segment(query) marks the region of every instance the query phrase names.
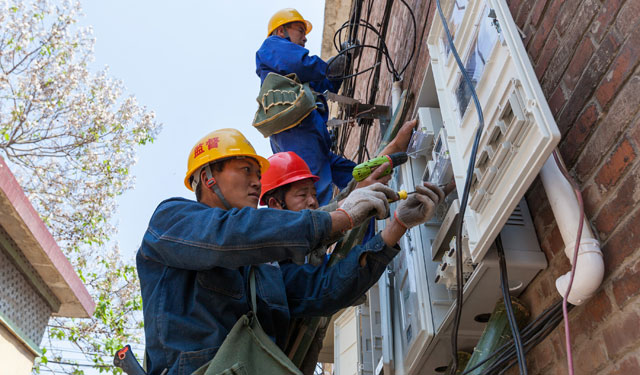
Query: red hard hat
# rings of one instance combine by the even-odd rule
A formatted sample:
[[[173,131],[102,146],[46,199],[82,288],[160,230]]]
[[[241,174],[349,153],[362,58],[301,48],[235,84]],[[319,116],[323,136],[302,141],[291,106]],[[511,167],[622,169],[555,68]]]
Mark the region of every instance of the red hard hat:
[[[293,151],[276,153],[268,158],[269,163],[269,167],[265,173],[263,173],[261,178],[262,190],[260,197],[260,205],[267,205],[263,200],[263,196],[270,191],[279,187],[304,179],[310,178],[315,182],[319,180],[319,177],[312,174],[306,162]]]

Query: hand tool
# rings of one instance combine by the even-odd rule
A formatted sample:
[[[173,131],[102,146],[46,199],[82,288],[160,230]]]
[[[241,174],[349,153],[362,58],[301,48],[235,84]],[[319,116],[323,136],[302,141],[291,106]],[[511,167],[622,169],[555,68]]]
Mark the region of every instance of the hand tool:
[[[381,175],[381,177],[391,174],[393,168],[406,162],[408,159],[407,153],[403,152],[398,152],[388,155],[378,156],[378,157],[371,159],[354,167],[352,174],[355,180],[359,182],[365,179],[378,167],[386,162],[390,162],[391,164]]]
[[[131,349],[130,345],[126,345],[126,346],[117,351],[114,357],[113,364],[123,370],[125,374],[132,375],[146,375],[144,370],[136,359]]]

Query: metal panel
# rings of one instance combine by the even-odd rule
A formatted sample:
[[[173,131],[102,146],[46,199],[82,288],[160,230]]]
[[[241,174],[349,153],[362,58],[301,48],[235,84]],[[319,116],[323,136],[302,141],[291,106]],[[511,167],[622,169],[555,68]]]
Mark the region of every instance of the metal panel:
[[[443,1],[443,9],[455,23],[455,45],[476,89],[485,119],[485,128],[479,144],[465,220],[468,224],[470,256],[475,264],[480,262],[511,213],[560,139],[560,134],[538,82],[506,3],[502,0],[471,1]],[[428,41],[432,67],[444,124],[447,132],[449,150],[458,191],[462,192],[478,122],[476,110],[467,87],[443,37],[444,33],[442,23],[437,16],[433,23]]]
[[[0,249],[0,315],[21,333],[25,335],[28,340],[38,345],[40,344],[48,321],[52,311],[48,304],[39,294],[34,288],[25,275],[18,270],[13,262],[8,256],[3,246]],[[5,234],[0,231],[0,236]],[[4,240],[8,240],[5,236]]]

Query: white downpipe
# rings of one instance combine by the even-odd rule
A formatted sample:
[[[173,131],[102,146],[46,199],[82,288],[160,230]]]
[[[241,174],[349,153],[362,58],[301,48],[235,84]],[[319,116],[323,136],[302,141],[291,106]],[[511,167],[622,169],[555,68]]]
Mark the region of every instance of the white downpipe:
[[[391,111],[392,109],[392,115],[394,114],[397,109],[400,99],[402,92],[402,80],[397,81],[393,82],[391,92],[392,106]]]
[[[552,155],[546,162],[540,172],[540,176],[565,245],[565,254],[571,262],[573,257],[580,216],[580,210],[578,202],[572,187],[560,170]],[[591,297],[601,284],[604,274],[604,264],[599,242],[593,235],[588,222],[585,217],[582,231],[574,279],[568,298],[568,302],[574,305],[579,305]],[[561,296],[565,294],[570,280],[571,270],[568,273],[559,277],[556,281],[556,287]]]

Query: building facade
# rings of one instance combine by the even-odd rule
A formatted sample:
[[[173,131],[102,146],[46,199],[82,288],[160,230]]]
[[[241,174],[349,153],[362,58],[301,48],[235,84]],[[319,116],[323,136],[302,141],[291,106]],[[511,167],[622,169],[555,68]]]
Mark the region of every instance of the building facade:
[[[29,201],[5,162],[0,157],[0,360],[3,364],[3,373],[12,374],[30,374],[36,357],[42,354],[40,344],[50,317],[55,316],[81,318],[91,317],[95,308],[95,304],[88,292]]]
[[[575,373],[586,374],[640,374],[640,158],[640,18],[640,1],[632,0],[601,1],[595,0],[512,0],[504,2],[516,25],[534,74],[561,137],[557,147],[571,175],[578,182],[584,201],[586,218],[600,242],[605,264],[604,279],[593,297],[569,312]],[[444,108],[424,97],[425,87],[433,77],[433,61],[427,44],[434,22],[439,22],[435,1],[406,1],[406,6],[401,2],[376,0],[360,1],[326,1],[323,57],[327,58],[336,53],[332,48],[334,32],[350,19],[365,20],[383,35],[389,56],[402,78],[400,85],[406,93],[404,119],[417,116],[419,106]],[[544,188],[538,177],[527,187],[525,195],[539,245],[548,263],[519,295],[534,318],[560,297],[554,281],[571,269],[568,259],[564,254],[565,245]],[[392,106],[393,75],[385,68],[385,60],[376,49],[366,48],[358,59],[360,70],[378,65],[377,69],[350,79],[343,87],[343,93],[366,103]],[[530,374],[565,374],[567,370],[564,330],[561,325],[526,355]],[[363,146],[373,158],[383,134],[376,119],[371,125],[358,121],[348,130],[336,130],[338,151],[358,162],[368,158]],[[380,45],[370,32],[365,44]],[[472,7],[475,2],[455,1],[456,5]],[[344,118],[349,115],[334,108],[333,115]],[[451,9],[451,1],[442,1],[444,9]],[[347,15],[335,9],[350,9]],[[396,368],[394,373],[401,374],[405,369]],[[435,369],[421,369],[427,373],[434,373]],[[363,39],[362,26],[358,38]],[[411,11],[416,22],[414,29]]]

